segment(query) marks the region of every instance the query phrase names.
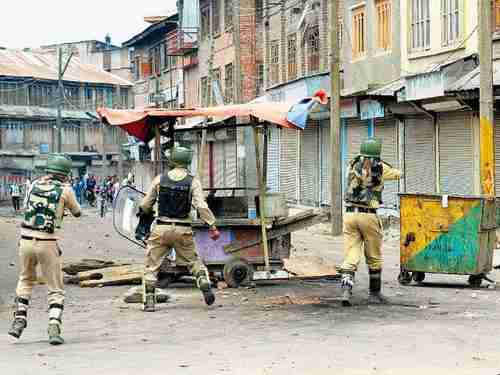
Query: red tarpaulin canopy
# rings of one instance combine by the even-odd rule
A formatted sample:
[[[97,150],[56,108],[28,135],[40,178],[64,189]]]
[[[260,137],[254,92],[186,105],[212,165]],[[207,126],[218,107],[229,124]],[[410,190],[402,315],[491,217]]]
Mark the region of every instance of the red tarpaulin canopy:
[[[239,117],[247,117],[252,116],[261,120],[276,124],[283,127],[299,129],[287,120],[287,115],[293,103],[274,103],[260,103],[220,106],[215,107],[171,110],[157,109],[127,110],[115,110],[104,108],[99,108],[97,112],[102,121],[106,124],[114,126],[119,126],[129,134],[144,142],[148,142],[155,137],[153,129],[154,125],[166,123],[170,120],[180,117],[218,117],[222,118]],[[186,125],[178,128],[186,129]]]

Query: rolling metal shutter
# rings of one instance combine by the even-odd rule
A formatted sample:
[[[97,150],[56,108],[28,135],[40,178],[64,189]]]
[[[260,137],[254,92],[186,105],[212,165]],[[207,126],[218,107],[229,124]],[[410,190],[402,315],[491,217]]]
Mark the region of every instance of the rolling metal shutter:
[[[473,194],[473,147],[472,114],[469,112],[449,112],[438,115],[439,129],[439,148],[440,170],[440,181],[441,193],[456,194]]]
[[[320,128],[319,121],[309,121],[302,132],[301,139],[300,175],[300,200],[301,204],[309,206],[317,206],[318,203],[320,183],[319,174],[319,142]]]
[[[405,119],[405,148],[405,169],[404,174],[406,186],[406,192],[434,193],[436,184],[435,165],[435,128],[432,120],[424,116],[410,117]]]
[[[293,129],[281,128],[280,145],[280,191],[286,195],[286,199],[290,201],[297,202],[298,161],[298,155],[299,149],[298,138],[299,132]]]
[[[329,182],[330,168],[330,124],[329,120],[321,121],[321,141],[320,158],[321,174],[320,205],[329,205],[330,201],[330,186]]]
[[[398,135],[396,121],[393,117],[387,117],[389,118],[377,119],[375,121],[375,127],[374,131],[375,137],[378,137],[382,142],[382,153],[381,158],[396,169],[398,166]],[[386,181],[384,185],[383,198],[383,206],[389,208],[396,208],[398,204],[398,180],[394,181]]]
[[[275,126],[271,126],[268,130],[267,145],[267,187],[269,192],[274,193],[279,192],[280,188],[280,133],[279,128]]]
[[[236,157],[237,159],[235,130],[231,129],[227,129],[227,139],[214,142],[214,188],[236,187],[237,181],[237,173],[236,168],[237,164]],[[231,192],[221,193],[220,191],[219,196],[232,194]]]

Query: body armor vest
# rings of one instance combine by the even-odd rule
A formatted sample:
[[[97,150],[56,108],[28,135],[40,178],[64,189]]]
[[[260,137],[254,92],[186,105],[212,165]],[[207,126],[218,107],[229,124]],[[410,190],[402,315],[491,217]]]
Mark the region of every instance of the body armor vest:
[[[366,159],[362,156],[358,156],[349,165],[347,180],[347,189],[345,199],[346,203],[351,203],[356,205],[365,206],[372,208],[378,208],[382,201],[382,193],[384,188],[383,173],[383,162],[377,158],[371,159],[371,167],[369,175],[363,172],[363,165]]]
[[[45,182],[38,181],[34,183],[27,200],[27,207],[24,218],[23,227],[49,233],[54,233],[57,223],[57,209],[63,190],[62,183],[55,180],[49,180]]]
[[[188,218],[191,210],[192,197],[191,188],[193,178],[191,175],[187,175],[184,179],[177,181],[172,180],[166,173],[165,175],[161,176],[159,191],[159,200],[158,204],[159,208],[159,216],[164,217],[182,219]]]

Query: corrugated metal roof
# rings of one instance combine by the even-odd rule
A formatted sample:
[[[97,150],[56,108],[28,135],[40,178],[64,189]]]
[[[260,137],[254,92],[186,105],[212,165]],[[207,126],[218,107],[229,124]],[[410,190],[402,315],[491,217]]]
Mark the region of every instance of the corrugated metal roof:
[[[396,92],[403,88],[405,83],[403,79],[398,79],[397,81],[391,82],[376,89],[368,91],[366,94],[368,95],[375,96],[394,96]]]
[[[44,80],[58,80],[58,60],[56,55],[48,53],[39,53],[8,49],[0,50],[0,76],[21,77],[27,77]],[[132,86],[133,84],[126,80],[98,68],[92,65],[81,63],[78,57],[74,56],[71,61],[65,73],[64,78],[65,81],[94,83],[95,84],[105,84],[127,86]]]
[[[478,67],[445,89],[447,92],[462,91],[468,91],[472,90],[479,89],[480,85],[480,67]],[[500,86],[500,60],[494,60],[493,63],[493,86]]]
[[[22,106],[4,105],[0,105],[0,118],[4,117],[29,119],[30,118],[38,118],[55,119],[57,116],[57,110],[54,108],[49,108],[33,106]],[[88,115],[86,111],[69,110],[62,110],[62,119],[69,119],[93,121],[94,119]],[[89,112],[92,116],[96,112]]]

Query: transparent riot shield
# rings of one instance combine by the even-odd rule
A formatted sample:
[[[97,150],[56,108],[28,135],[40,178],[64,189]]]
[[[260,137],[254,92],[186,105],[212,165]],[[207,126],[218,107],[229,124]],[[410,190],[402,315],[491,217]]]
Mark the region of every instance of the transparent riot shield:
[[[113,212],[113,224],[115,229],[121,236],[138,245],[138,246],[145,247],[145,243],[136,239],[136,229],[140,219],[136,216],[139,210],[139,206],[145,194],[142,192],[130,186],[125,186],[120,188],[114,203]]]

